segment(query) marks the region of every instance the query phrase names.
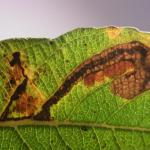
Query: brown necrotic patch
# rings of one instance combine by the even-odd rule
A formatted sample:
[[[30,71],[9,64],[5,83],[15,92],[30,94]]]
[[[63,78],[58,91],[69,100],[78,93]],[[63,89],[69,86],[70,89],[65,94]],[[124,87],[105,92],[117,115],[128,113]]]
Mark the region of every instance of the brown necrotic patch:
[[[30,116],[34,115],[34,113],[38,108],[38,106],[40,102],[38,98],[33,98],[33,96],[30,96],[28,93],[24,92],[23,94],[19,95],[19,101],[16,102],[16,106],[13,111],[19,113],[20,113],[24,116]]]
[[[84,84],[87,86],[92,86],[97,82],[104,82],[106,76],[107,77],[113,79],[112,85],[111,88],[113,93],[120,96],[120,97],[128,99],[131,99],[140,94],[146,90],[150,88],[150,48],[141,43],[137,41],[133,41],[131,42],[117,45],[105,50],[99,54],[94,55],[93,57],[87,60],[77,67],[66,79],[60,87],[54,94],[43,106],[41,112],[40,112],[32,118],[34,119],[41,120],[49,120],[50,118],[49,109],[51,105],[55,104],[64,96],[69,92],[75,83],[82,79],[84,80]]]
[[[8,117],[11,112],[12,114],[12,110],[10,110],[10,109],[12,105],[14,106],[13,111],[18,113],[25,117],[28,116],[30,116],[34,114],[35,110],[37,110],[37,105],[39,105],[39,99],[35,98],[34,98],[28,93],[26,89],[27,89],[28,79],[27,75],[25,75],[25,72],[23,67],[21,63],[20,56],[20,52],[16,52],[12,54],[13,58],[10,62],[10,84],[14,84],[16,85],[12,87],[15,88],[14,93],[11,95],[10,100],[2,114],[0,118],[0,120],[10,120],[23,119],[21,118],[10,118]]]
[[[145,71],[143,69],[139,69],[127,74],[126,75],[119,78],[113,81],[112,85],[112,89],[113,93],[114,93],[121,96],[122,97],[127,99],[131,99],[143,92],[145,89],[146,91],[144,84],[144,83],[146,76]]]
[[[134,67],[132,63],[127,61],[121,61],[117,63],[114,62],[112,65],[107,66],[103,69],[98,72],[92,73],[90,73],[84,77],[84,84],[87,86],[92,86],[94,85],[96,81],[102,83],[104,82],[105,78],[105,77],[114,78],[118,77],[119,76],[132,69],[134,69]]]
[[[18,100],[20,95],[24,93],[26,89],[28,79],[26,75],[24,74],[24,70],[22,66],[21,65],[20,56],[20,52],[15,52],[12,54],[13,58],[10,62],[10,84],[16,84],[15,88],[16,88],[13,94],[11,95],[10,100],[7,106],[2,114],[0,118],[1,120],[5,120],[7,117],[9,113],[9,109],[12,104],[14,100]]]

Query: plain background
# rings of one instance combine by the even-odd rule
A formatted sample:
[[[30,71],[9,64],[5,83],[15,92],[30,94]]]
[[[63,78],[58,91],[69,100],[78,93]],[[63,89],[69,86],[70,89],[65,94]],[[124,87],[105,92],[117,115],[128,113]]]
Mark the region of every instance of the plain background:
[[[62,34],[75,28],[82,27],[102,27],[111,25],[120,26],[133,26],[145,31],[150,31],[150,0],[0,0],[0,39],[14,38],[19,37],[41,37],[54,38]]]

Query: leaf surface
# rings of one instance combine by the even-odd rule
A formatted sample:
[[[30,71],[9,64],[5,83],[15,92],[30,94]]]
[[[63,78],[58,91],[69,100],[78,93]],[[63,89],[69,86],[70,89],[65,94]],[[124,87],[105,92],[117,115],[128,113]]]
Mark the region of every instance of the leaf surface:
[[[6,120],[0,122],[0,126],[7,126],[0,128],[0,138],[1,140],[0,149],[33,149],[37,150],[46,149],[67,150],[65,149],[78,150],[80,149],[85,150],[97,150],[102,149],[107,150],[126,149],[130,150],[134,149],[141,150],[150,148],[150,105],[149,101],[150,93],[148,89],[132,99],[127,99],[113,93],[111,89],[112,80],[105,81],[101,83],[97,82],[92,86],[86,86],[83,79],[82,79],[73,84],[73,87],[65,95],[61,97],[57,103],[52,105],[49,110],[51,119],[50,121],[36,121],[31,118],[27,119],[23,117],[28,117],[28,114],[33,113],[33,108],[23,111],[23,107],[16,108],[16,106],[20,106],[16,99],[14,99],[9,108],[8,116]],[[83,28],[74,30],[52,40],[48,39],[13,39],[2,41],[0,43],[0,56],[1,60],[0,69],[0,110],[1,116],[4,115],[5,110],[10,102],[12,98],[11,98],[17,87],[24,81],[27,75],[28,80],[25,92],[19,94],[18,96],[23,102],[29,97],[36,101],[35,107],[37,107],[34,112],[36,114],[41,111],[43,104],[48,101],[77,67],[82,64],[87,60],[109,48],[119,44],[128,43],[133,41],[137,41],[142,43],[148,47],[150,47],[150,37],[149,33],[141,32],[133,28],[119,28],[109,27],[107,28]],[[11,71],[10,62],[16,63],[13,54],[19,52],[20,56],[21,66],[18,70],[23,67],[25,72],[21,72],[16,79],[16,84],[8,84],[14,73],[16,78],[19,71],[15,72],[14,65]],[[13,120],[13,118],[22,118],[19,120]]]

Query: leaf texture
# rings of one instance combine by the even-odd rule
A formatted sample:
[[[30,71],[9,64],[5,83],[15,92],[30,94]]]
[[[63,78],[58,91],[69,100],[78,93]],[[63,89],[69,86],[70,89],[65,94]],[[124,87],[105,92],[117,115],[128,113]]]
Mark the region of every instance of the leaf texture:
[[[38,121],[28,117],[29,114],[37,114],[41,111],[42,107],[54,94],[77,67],[87,60],[109,48],[121,44],[137,41],[142,43],[148,47],[150,47],[150,37],[149,33],[141,32],[133,28],[124,28],[109,27],[105,28],[79,28],[65,34],[53,40],[47,39],[13,39],[2,41],[0,43],[0,57],[1,61],[0,66],[0,114],[4,117],[0,123],[1,128],[0,129],[1,134],[0,135],[0,149],[21,149],[25,150],[28,149],[39,150],[43,149],[66,150],[94,150],[115,150],[119,149],[124,150],[148,150],[150,147],[150,103],[149,101],[150,93],[148,89],[132,99],[127,99],[113,93],[111,89],[112,80],[109,79],[101,83],[97,82],[91,86],[86,86],[83,79],[80,80],[74,83],[72,87],[57,103],[52,105],[49,109],[51,120],[49,121]],[[18,97],[23,101],[18,103],[17,98],[11,98],[17,88],[26,78],[27,75],[27,83],[25,91],[19,93]],[[26,100],[26,97],[34,99],[35,109],[31,108],[27,110],[23,111],[22,103]],[[21,63],[21,67],[17,68],[10,70],[10,63],[19,64],[14,61],[18,51]],[[8,112],[4,113],[11,100],[13,99]],[[14,84],[9,81],[15,76],[16,83]],[[24,72],[18,71],[22,67],[24,68]],[[7,113],[7,120],[4,119]]]

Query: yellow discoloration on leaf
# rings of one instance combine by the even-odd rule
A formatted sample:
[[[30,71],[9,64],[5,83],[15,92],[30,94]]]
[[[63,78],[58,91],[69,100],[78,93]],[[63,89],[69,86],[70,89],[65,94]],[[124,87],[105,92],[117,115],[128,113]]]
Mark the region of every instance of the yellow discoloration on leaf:
[[[24,70],[25,74],[29,75],[28,76],[28,79],[31,80],[33,80],[35,77],[33,70],[30,68],[25,68]]]
[[[106,34],[107,33],[110,39],[114,39],[118,36],[119,36],[123,29],[121,28],[116,27],[112,26],[110,28],[109,26],[106,30]]]

